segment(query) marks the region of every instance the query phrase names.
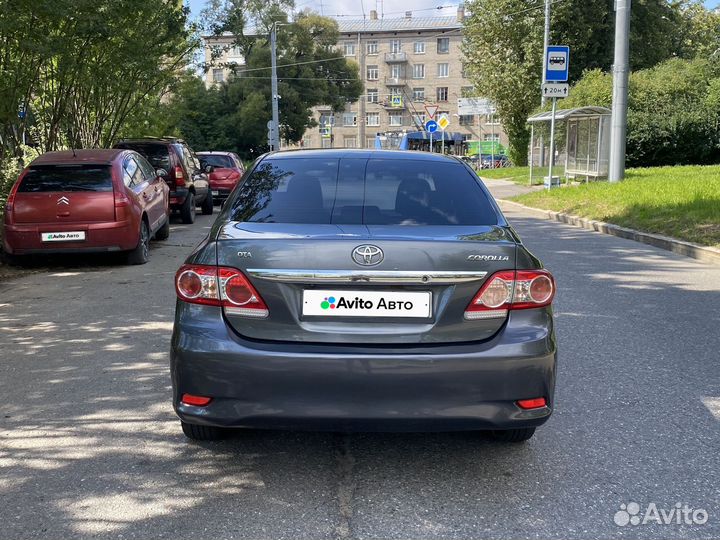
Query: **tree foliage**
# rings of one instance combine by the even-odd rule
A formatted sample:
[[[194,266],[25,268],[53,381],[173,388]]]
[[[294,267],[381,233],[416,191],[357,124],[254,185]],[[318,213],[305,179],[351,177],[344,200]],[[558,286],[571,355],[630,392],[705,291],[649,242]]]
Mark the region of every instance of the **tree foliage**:
[[[720,65],[715,61],[699,58],[688,60],[673,58],[654,67],[632,73],[629,80],[627,155],[628,166],[638,166],[717,163],[720,158]],[[573,88],[563,107],[575,107],[589,105],[611,106],[612,96],[612,76],[599,70],[593,70],[586,73]]]
[[[268,36],[259,31],[255,36],[238,35],[238,43],[244,43],[245,62],[227,82],[206,89],[200,80],[192,77],[183,83],[171,103],[177,131],[198,149],[232,150],[247,158],[251,158],[267,149],[267,122],[271,117],[270,50]],[[358,76],[358,65],[345,59],[335,48],[338,38],[337,24],[334,20],[311,13],[301,13],[289,24],[286,14],[272,9],[274,16],[284,23],[278,30],[278,86],[281,136],[285,141],[298,142],[306,129],[314,126],[311,108],[318,105],[327,105],[338,111],[343,110],[346,102],[357,100],[362,91],[362,84]],[[244,20],[244,15],[232,16],[226,13],[230,20]]]
[[[80,147],[109,146],[138,110],[165,93],[184,67],[194,46],[186,24],[187,12],[178,1],[165,0],[0,0],[0,149],[0,157],[5,153],[17,154],[22,132],[27,131],[35,144],[43,151],[69,146]],[[18,119],[18,109],[24,105],[29,112],[24,119]]]
[[[511,157],[516,164],[526,163],[529,136],[526,119],[539,105],[542,68],[542,46],[544,18],[543,3],[539,2],[529,6],[525,0],[468,0],[467,7],[471,14],[466,23],[464,51],[468,72],[478,94],[494,100],[509,137]],[[634,70],[649,68],[672,57],[690,58],[715,54],[720,47],[720,15],[706,9],[699,0],[634,0],[632,4],[630,47],[630,63]],[[614,16],[614,0],[599,0],[593,3],[582,0],[568,0],[552,4],[551,43],[562,43],[571,46],[570,81],[577,81],[587,69],[609,70],[613,62]]]

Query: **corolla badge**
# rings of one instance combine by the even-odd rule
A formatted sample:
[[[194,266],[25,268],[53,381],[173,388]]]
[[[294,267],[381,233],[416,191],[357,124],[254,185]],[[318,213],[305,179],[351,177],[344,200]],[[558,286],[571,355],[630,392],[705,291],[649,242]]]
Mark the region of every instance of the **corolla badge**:
[[[360,245],[355,248],[352,253],[352,258],[357,264],[367,266],[373,266],[381,263],[384,259],[384,253],[380,248],[374,245]]]
[[[70,200],[66,197],[65,196],[61,196],[57,201],[58,206],[60,204],[70,205]]]

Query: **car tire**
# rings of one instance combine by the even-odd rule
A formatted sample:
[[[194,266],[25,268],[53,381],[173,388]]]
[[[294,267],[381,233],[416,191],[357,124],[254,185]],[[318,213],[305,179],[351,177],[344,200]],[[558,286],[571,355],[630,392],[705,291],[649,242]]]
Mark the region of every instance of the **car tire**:
[[[180,210],[181,221],[185,224],[190,224],[194,223],[196,214],[195,197],[193,193],[189,193],[187,197]]]
[[[212,215],[214,210],[214,205],[212,192],[208,191],[207,195],[203,202],[202,201],[201,210],[203,215]]]
[[[138,242],[137,246],[129,252],[127,258],[128,264],[135,265],[139,265],[147,263],[149,259],[149,250],[150,232],[146,221],[143,219],[141,223]]]
[[[501,442],[517,443],[527,441],[534,435],[536,428],[522,428],[503,430],[495,430],[491,432],[491,435],[494,440]]]
[[[217,427],[193,424],[181,421],[182,430],[186,437],[193,440],[204,441],[209,441],[222,439],[225,433],[223,429]]]
[[[170,232],[170,218],[168,215],[163,225],[159,228],[155,234],[155,239],[160,241],[168,239]]]

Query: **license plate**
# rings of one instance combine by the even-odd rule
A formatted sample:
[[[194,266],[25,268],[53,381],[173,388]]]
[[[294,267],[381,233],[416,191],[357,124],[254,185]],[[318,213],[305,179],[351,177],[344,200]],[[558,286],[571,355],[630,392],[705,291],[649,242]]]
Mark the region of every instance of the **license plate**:
[[[303,315],[308,316],[339,317],[384,317],[429,318],[431,314],[432,296],[431,292],[398,292],[347,290],[313,290],[303,290]]]
[[[64,232],[51,232],[41,233],[41,238],[43,242],[54,242],[77,241],[82,241],[86,239],[86,233],[83,231],[66,231]]]
[[[213,196],[215,196],[219,195],[219,191],[217,190],[213,190],[212,193]]]

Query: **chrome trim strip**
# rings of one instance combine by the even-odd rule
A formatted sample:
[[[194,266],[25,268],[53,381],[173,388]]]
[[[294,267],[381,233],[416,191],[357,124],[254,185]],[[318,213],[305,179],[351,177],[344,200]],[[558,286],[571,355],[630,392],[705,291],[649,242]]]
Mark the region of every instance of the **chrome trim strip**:
[[[444,272],[430,271],[426,272],[416,271],[323,270],[287,269],[247,269],[246,272],[252,277],[270,281],[308,283],[354,283],[361,282],[383,284],[451,284],[482,280],[488,272]]]

